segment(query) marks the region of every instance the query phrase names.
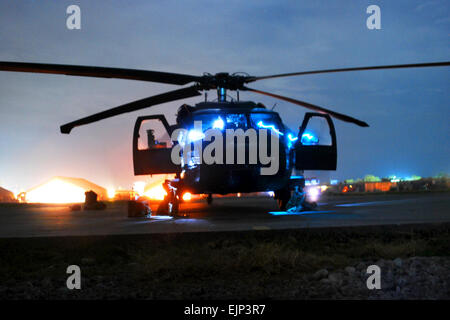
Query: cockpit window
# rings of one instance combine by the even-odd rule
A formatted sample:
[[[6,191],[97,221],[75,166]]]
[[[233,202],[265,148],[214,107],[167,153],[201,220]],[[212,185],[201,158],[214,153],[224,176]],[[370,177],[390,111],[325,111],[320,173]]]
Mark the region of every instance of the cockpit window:
[[[237,129],[244,129],[244,130],[248,128],[247,118],[245,114],[241,113],[237,114],[226,114],[225,117],[225,127],[228,129],[232,129],[236,130]]]
[[[221,129],[219,130],[228,129],[236,129],[240,128],[244,130],[248,128],[248,123],[246,114],[242,113],[230,114],[232,113],[225,113],[221,114],[207,114],[197,115],[194,119],[194,121],[202,121],[202,130],[205,131],[209,129]]]

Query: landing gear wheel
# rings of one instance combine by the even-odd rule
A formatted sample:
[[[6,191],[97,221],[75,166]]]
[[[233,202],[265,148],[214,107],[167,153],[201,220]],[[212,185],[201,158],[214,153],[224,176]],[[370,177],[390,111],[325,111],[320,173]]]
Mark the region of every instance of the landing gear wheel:
[[[282,189],[275,192],[275,197],[280,210],[285,211],[286,209],[287,204],[289,201],[291,197],[291,192],[287,189]]]
[[[167,199],[167,195],[161,202],[158,206],[157,212],[157,215],[169,215],[171,210],[171,205],[170,207],[169,202]]]
[[[208,194],[207,199],[207,204],[210,205],[212,204],[213,200],[212,194]]]

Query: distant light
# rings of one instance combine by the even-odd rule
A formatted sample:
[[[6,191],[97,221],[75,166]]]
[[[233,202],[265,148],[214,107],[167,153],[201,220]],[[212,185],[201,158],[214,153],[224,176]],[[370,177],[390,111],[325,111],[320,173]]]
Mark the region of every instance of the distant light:
[[[148,190],[144,193],[145,196],[151,199],[158,200],[164,200],[164,198],[167,194],[161,183],[161,184],[158,185]]]
[[[192,198],[192,194],[188,192],[186,192],[182,195],[182,199],[185,201],[190,201]]]
[[[304,145],[314,145],[318,144],[319,140],[317,136],[310,132],[304,132],[302,135],[301,139],[301,143]]]
[[[111,187],[107,189],[107,195],[109,199],[111,199],[115,197],[115,194],[116,192],[114,188]]]
[[[308,179],[310,180],[305,180],[305,185],[308,186],[313,185],[317,185],[319,184],[319,180],[315,179]]]
[[[274,191],[268,191],[267,193],[270,197],[274,197]]]
[[[201,131],[194,129],[190,129],[188,133],[188,138],[191,142],[200,140],[204,138],[206,136]]]
[[[331,181],[330,179],[330,184],[333,185],[334,185],[338,184],[338,180],[332,179]]]
[[[134,191],[140,196],[142,196],[144,193],[144,191],[146,183],[142,181],[138,181],[133,184],[133,191]]]
[[[221,117],[217,117],[219,118],[213,122],[213,129],[218,129],[223,130],[225,124],[224,123],[223,119]]]
[[[318,199],[320,194],[319,189],[318,187],[311,187],[307,189],[307,193],[310,200],[316,202]]]
[[[34,203],[80,203],[84,202],[85,198],[85,194],[86,190],[80,187],[68,182],[56,178],[26,193],[26,198],[27,202]]]
[[[423,178],[420,176],[412,175],[414,176],[407,177],[406,176],[405,181],[415,181],[420,180]]]

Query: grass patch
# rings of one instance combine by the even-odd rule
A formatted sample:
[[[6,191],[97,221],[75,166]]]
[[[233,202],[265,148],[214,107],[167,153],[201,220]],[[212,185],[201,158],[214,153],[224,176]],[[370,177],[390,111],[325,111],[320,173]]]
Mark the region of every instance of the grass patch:
[[[261,292],[263,284],[268,281],[287,281],[316,271],[321,268],[336,269],[370,260],[404,258],[414,256],[448,256],[450,249],[450,226],[446,224],[432,227],[370,227],[318,230],[252,231],[244,232],[177,234],[134,235],[14,239],[0,239],[0,286],[14,288],[24,282],[29,282],[36,286],[49,286],[41,283],[45,279],[52,287],[61,288],[65,286],[67,266],[73,264],[81,266],[84,281],[92,288],[106,282],[121,290],[121,297],[141,292],[152,293],[151,297],[180,297],[175,293],[184,288],[194,289],[209,286],[235,290],[236,283],[245,284],[251,283],[257,297]],[[52,297],[52,289],[46,293]]]

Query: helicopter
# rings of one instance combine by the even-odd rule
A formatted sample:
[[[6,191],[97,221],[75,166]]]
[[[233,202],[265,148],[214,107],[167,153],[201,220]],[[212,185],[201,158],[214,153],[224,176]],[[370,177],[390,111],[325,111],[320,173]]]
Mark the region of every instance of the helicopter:
[[[192,85],[135,101],[88,116],[61,126],[60,132],[68,135],[74,128],[126,113],[169,102],[200,96],[205,90],[205,100],[192,106],[184,104],[179,107],[175,124],[169,124],[164,114],[157,114],[138,117],[134,126],[132,146],[134,171],[134,175],[174,174],[174,178],[166,180],[163,184],[166,194],[157,211],[177,216],[183,192],[207,195],[207,203],[211,204],[213,194],[245,193],[271,191],[278,203],[280,210],[285,210],[294,190],[302,190],[305,185],[303,170],[337,170],[337,138],[332,118],[364,127],[370,126],[365,122],[347,115],[300,100],[248,87],[247,85],[256,81],[304,75],[373,70],[450,66],[450,61],[423,63],[354,67],[295,72],[261,76],[252,76],[245,73],[205,73],[200,76],[156,71],[101,67],[0,61],[0,71],[27,72],[89,77],[137,80],[183,86],[188,84]],[[269,131],[270,140],[275,136],[278,144],[265,147],[272,153],[277,155],[277,171],[264,176],[261,172],[269,163],[259,160],[249,163],[223,161],[230,153],[235,160],[236,146],[226,149],[220,160],[213,163],[202,162],[200,153],[209,145],[205,138],[204,129],[212,129],[219,133],[214,140],[232,130],[252,130]],[[289,131],[276,111],[267,108],[261,103],[240,100],[240,92],[252,92],[288,102],[315,111],[306,113],[297,133]],[[268,136],[262,137],[258,136],[255,141],[246,136],[241,142],[245,159],[251,159],[251,152],[258,152],[262,147],[261,142],[267,143]],[[180,145],[190,145],[200,141],[201,150],[187,151]],[[217,100],[207,101],[208,90],[217,90]],[[325,139],[318,137],[317,132],[308,128],[315,122],[319,124],[319,130]],[[236,91],[237,99],[227,100],[227,91]],[[197,129],[194,124],[199,121],[203,122],[201,129]],[[180,161],[174,161],[173,154],[179,156]],[[152,124],[149,128],[145,127],[146,122]],[[154,133],[164,133],[156,137]],[[177,131],[179,136],[172,138]],[[186,138],[180,140],[180,134]]]

